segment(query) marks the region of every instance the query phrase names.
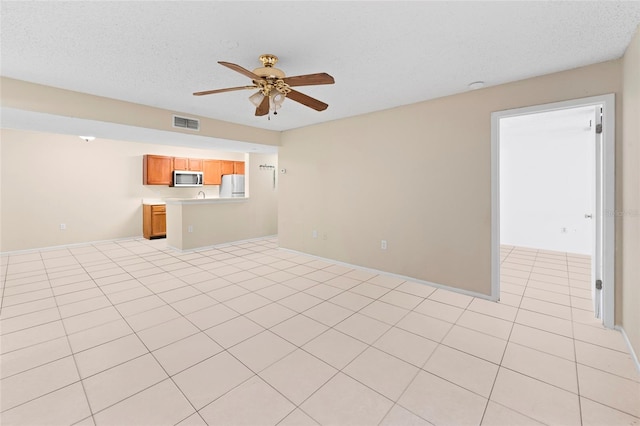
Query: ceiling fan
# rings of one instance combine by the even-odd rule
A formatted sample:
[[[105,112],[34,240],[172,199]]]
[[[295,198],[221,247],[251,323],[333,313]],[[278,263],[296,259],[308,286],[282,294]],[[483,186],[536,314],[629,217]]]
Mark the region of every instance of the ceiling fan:
[[[331,84],[335,82],[333,77],[326,73],[320,73],[286,77],[283,71],[274,67],[278,60],[277,56],[270,54],[265,54],[258,57],[264,66],[250,71],[236,64],[220,61],[218,63],[248,77],[252,80],[252,85],[196,92],[192,95],[199,96],[225,92],[249,89],[258,89],[258,91],[248,98],[256,107],[255,116],[266,116],[271,110],[275,115],[286,97],[318,111],[322,111],[328,108],[327,104],[293,89],[291,87],[315,85]]]

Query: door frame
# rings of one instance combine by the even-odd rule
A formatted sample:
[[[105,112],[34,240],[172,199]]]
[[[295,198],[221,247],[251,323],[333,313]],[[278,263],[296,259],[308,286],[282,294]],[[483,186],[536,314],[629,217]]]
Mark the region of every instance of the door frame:
[[[602,201],[599,208],[594,214],[602,220],[602,254],[601,265],[603,285],[602,292],[602,322],[605,327],[611,328],[615,327],[615,283],[614,279],[615,263],[615,94],[605,94],[596,96],[538,105],[493,112],[491,114],[491,279],[491,298],[499,301],[500,295],[500,179],[499,171],[500,161],[500,120],[504,118],[587,106],[603,106],[602,157],[600,161],[601,166],[600,170],[602,182]]]

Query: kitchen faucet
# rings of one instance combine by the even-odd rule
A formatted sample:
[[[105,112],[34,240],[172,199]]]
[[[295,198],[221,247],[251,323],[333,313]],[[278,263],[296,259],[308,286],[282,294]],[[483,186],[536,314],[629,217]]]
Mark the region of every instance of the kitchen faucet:
[[[199,197],[201,193],[202,195],[202,199],[205,199],[206,197],[206,196],[205,192],[201,190],[202,191],[199,191],[196,197],[197,198],[201,198]]]

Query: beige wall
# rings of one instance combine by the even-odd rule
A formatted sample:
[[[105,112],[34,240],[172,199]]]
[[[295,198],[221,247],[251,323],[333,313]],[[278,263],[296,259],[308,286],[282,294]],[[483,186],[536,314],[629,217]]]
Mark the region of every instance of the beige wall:
[[[621,299],[622,325],[634,348],[636,355],[640,357],[640,26],[625,54],[623,61],[624,90],[623,95],[623,138],[621,148],[621,164],[622,186],[621,191],[622,197],[621,216],[619,216],[616,224],[621,230],[621,240],[619,256],[622,264],[620,295]]]
[[[619,107],[621,88],[621,61],[618,60],[388,110],[284,132],[279,157],[280,167],[288,170],[282,177],[279,198],[279,241],[281,246],[337,260],[400,274],[485,295],[490,294],[491,284],[491,139],[490,112],[616,92]],[[381,239],[388,240],[388,250],[380,250]],[[318,230],[319,238],[312,238],[312,230]]]
[[[75,136],[2,129],[0,147],[0,203],[0,252],[12,251],[142,235],[142,215],[141,200],[145,198],[194,197],[201,188],[171,188],[167,186],[146,186],[142,184],[142,155],[147,154],[245,160],[245,154],[102,139],[88,143]],[[277,208],[272,189],[267,192],[257,177],[259,173],[253,170],[264,157],[251,155],[249,159],[250,190],[253,198],[266,210],[264,228],[266,233],[273,234],[277,224]],[[204,190],[211,195],[217,195],[218,186],[205,186]],[[60,223],[66,224],[67,230],[60,230]]]

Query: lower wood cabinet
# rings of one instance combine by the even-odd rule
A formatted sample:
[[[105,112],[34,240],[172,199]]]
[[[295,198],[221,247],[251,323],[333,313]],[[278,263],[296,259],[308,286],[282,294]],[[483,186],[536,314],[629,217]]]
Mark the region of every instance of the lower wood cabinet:
[[[143,237],[149,239],[166,237],[166,205],[144,205],[143,207]]]

